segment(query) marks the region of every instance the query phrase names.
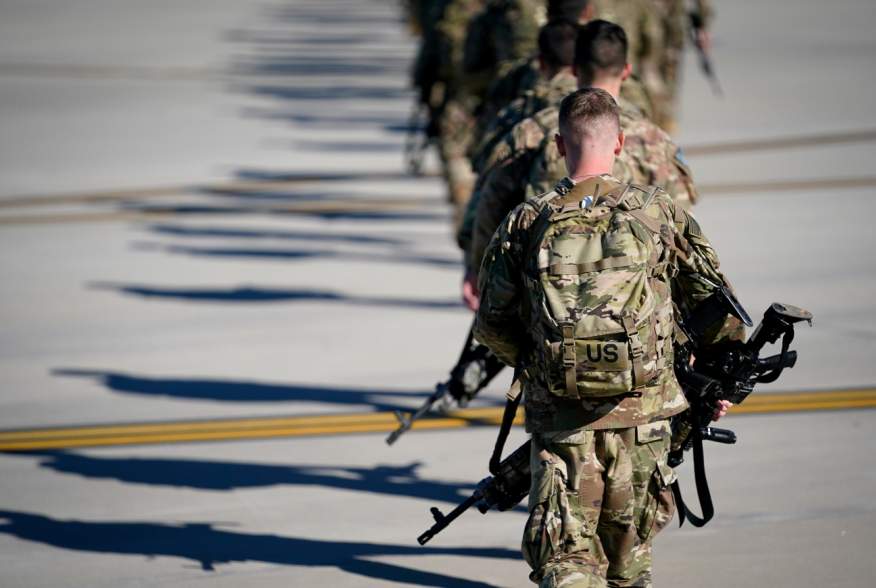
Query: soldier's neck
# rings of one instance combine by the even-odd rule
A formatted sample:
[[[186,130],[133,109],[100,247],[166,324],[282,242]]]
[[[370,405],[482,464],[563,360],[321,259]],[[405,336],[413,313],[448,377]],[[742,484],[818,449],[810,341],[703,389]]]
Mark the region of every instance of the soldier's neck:
[[[601,89],[609,93],[616,101],[619,98],[622,81],[621,77],[607,76],[595,77],[591,83],[590,87]]]
[[[576,182],[580,181],[587,178],[602,175],[611,175],[613,164],[613,157],[611,160],[603,159],[590,160],[580,161],[576,163],[571,162],[567,162],[569,177]]]

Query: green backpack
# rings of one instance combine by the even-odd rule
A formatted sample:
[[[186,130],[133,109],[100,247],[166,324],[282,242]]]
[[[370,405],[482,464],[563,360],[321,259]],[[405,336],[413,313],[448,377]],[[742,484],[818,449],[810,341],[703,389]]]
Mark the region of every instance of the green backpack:
[[[552,394],[572,400],[620,395],[662,383],[672,366],[673,309],[669,286],[670,270],[674,268],[671,214],[665,199],[653,200],[660,188],[647,189],[602,176],[571,186],[567,180],[533,203],[539,214],[532,227],[528,263],[529,315],[537,365]]]

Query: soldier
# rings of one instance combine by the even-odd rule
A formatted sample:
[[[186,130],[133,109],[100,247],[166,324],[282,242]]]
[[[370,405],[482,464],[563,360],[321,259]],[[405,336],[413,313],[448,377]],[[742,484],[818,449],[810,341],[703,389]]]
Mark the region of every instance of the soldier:
[[[656,61],[661,52],[660,29],[646,0],[548,0],[547,12],[549,20],[563,18],[584,24],[595,17],[616,23],[630,33],[630,45],[629,58],[633,73],[622,86],[622,96],[651,117],[652,105],[648,87],[639,78],[640,73],[651,80],[649,87],[654,86],[653,80],[657,75]],[[490,119],[506,105],[532,88],[539,79],[539,70],[534,59],[530,57],[504,67],[489,89],[482,105],[480,117]]]
[[[516,61],[507,63],[495,73],[494,81],[488,89],[480,111],[479,118],[488,123],[496,117],[499,112],[514,100],[534,88],[543,78],[537,56],[525,55]],[[593,18],[593,7],[590,0],[547,0],[547,21],[565,20],[582,24]],[[486,126],[482,121],[481,126]]]
[[[657,57],[657,68],[660,78],[648,88],[653,103],[655,122],[670,133],[674,132],[677,125],[676,120],[677,99],[681,60],[685,41],[688,31],[694,44],[702,50],[708,52],[711,46],[710,29],[713,13],[710,0],[695,0],[691,13],[687,11],[685,0],[650,0],[662,30],[663,46]]]
[[[528,58],[535,53],[539,28],[546,23],[544,0],[489,0],[483,11],[473,19],[467,32],[464,51],[463,68],[469,79],[469,84],[473,92],[482,100],[493,81],[508,65],[523,58]]]
[[[461,218],[461,210],[471,193],[475,178],[467,155],[475,122],[473,114],[477,100],[466,88],[462,72],[463,45],[468,25],[483,6],[484,0],[440,0],[432,5],[428,21],[434,25],[426,27],[418,56],[415,63],[413,76],[414,86],[420,89],[421,101],[428,106],[430,115],[430,134],[437,137],[439,154],[448,188],[448,198],[455,206],[457,216]]]
[[[486,253],[480,275],[481,304],[476,317],[475,335],[505,363],[518,367],[526,411],[526,428],[532,437],[529,512],[521,549],[532,570],[530,579],[544,588],[651,586],[651,547],[654,536],[671,520],[675,508],[670,487],[676,476],[667,463],[670,440],[669,418],[685,409],[687,404],[673,371],[673,304],[688,312],[727,282],[719,271],[717,256],[695,220],[658,188],[627,184],[609,175],[624,143],[617,104],[607,91],[589,87],[569,95],[561,104],[558,146],[565,157],[570,176],[552,192],[517,206],[501,224]],[[714,332],[741,338],[741,324],[730,316],[717,319]],[[715,418],[727,412],[724,404],[716,408]],[[707,344],[721,343],[715,335]]]
[[[627,138],[625,147],[615,163],[615,174],[624,180],[663,187],[672,198],[687,206],[695,202],[697,195],[689,169],[683,161],[679,149],[665,133],[646,118],[638,109],[619,97],[621,85],[631,72],[626,59],[627,42],[624,30],[614,23],[598,20],[581,27],[576,46],[576,66],[580,85],[603,88],[619,101],[621,112],[621,125]],[[496,158],[503,160],[491,168],[469,205],[476,210],[463,289],[464,297],[470,306],[477,306],[476,273],[488,242],[499,222],[511,209],[526,198],[545,192],[566,174],[565,163],[553,140],[558,130],[558,110],[552,106],[517,124],[496,149],[503,152]]]
[[[472,154],[473,166],[479,177],[473,194],[478,194],[480,183],[486,173],[493,165],[506,156],[502,149],[496,149],[497,144],[504,140],[507,132],[517,124],[547,107],[558,104],[563,97],[576,89],[578,84],[573,67],[578,28],[575,22],[564,19],[554,19],[539,31],[539,53],[537,59],[541,81],[532,89],[503,109],[484,133],[478,149]],[[466,254],[470,251],[476,208],[476,197],[468,202],[457,237],[457,242]],[[473,285],[473,278],[467,281]]]
[[[473,165],[476,172],[481,175],[494,164],[494,148],[516,124],[549,106],[557,104],[567,95],[576,89],[578,84],[574,69],[575,45],[578,32],[578,24],[565,20],[553,20],[540,29],[538,42],[539,50],[537,59],[539,66],[540,79],[532,89],[513,101],[495,116],[482,133],[480,142],[472,152]]]

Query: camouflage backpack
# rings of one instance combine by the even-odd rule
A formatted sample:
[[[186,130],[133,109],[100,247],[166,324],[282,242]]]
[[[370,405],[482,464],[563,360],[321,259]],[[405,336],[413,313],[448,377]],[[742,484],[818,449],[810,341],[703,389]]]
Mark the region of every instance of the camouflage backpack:
[[[608,176],[600,176],[573,186],[568,179],[560,183],[555,190],[533,202],[538,214],[530,233],[528,262],[529,317],[535,345],[534,360],[551,393],[562,398],[579,399],[620,395],[661,383],[672,363],[673,310],[669,285],[669,270],[674,266],[671,221],[667,198],[654,199],[660,189],[622,183]]]

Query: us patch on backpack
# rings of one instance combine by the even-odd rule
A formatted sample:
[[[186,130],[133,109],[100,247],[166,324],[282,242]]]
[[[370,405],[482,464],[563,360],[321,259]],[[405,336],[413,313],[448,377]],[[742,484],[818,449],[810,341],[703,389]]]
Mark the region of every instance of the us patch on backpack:
[[[657,384],[672,361],[673,312],[667,272],[673,252],[666,239],[672,220],[662,207],[652,203],[657,188],[648,190],[603,176],[580,183],[568,190],[564,186],[538,200],[539,217],[533,226],[528,277],[531,321],[536,352],[535,357],[552,393],[560,397],[576,399],[619,395]]]

